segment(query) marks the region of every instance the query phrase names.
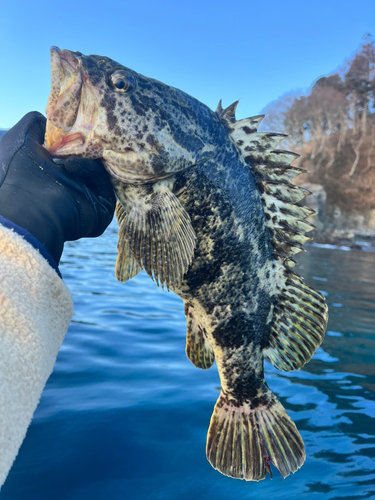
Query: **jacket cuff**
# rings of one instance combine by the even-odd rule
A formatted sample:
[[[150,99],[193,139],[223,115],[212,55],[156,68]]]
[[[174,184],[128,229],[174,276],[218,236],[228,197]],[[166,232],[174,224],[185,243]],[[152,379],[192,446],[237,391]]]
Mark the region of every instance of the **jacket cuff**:
[[[29,243],[46,259],[49,264],[57,273],[60,278],[62,278],[61,274],[58,267],[56,263],[52,257],[43,245],[32,235],[27,231],[21,227],[6,219],[0,216],[0,224],[5,227],[12,230],[21,236]]]

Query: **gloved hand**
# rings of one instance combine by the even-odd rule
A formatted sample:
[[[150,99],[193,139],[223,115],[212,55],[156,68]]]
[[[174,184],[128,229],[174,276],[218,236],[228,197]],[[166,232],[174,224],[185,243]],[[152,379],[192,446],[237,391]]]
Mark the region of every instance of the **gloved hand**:
[[[14,127],[4,134],[0,141],[0,215],[29,232],[45,247],[54,260],[58,265],[63,249],[64,242],[86,237],[95,237],[101,235],[112,220],[116,199],[109,177],[100,161],[83,159],[73,157],[55,162],[43,147],[46,120],[44,116],[37,112],[31,112],[24,116]]]

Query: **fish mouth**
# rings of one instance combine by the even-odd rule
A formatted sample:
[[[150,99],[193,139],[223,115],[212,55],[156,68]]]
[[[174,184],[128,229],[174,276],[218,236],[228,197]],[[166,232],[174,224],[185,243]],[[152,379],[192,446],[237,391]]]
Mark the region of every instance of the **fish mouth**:
[[[51,89],[46,109],[47,121],[44,146],[52,156],[64,156],[79,152],[86,141],[82,131],[74,130],[81,100],[81,94],[83,85],[84,77],[80,54],[67,50],[61,50],[57,47],[51,47],[50,51],[51,59]]]
[[[47,148],[52,157],[56,155],[61,156],[65,149],[65,155],[70,153],[66,149],[70,148],[84,145],[85,140],[81,133],[73,133],[75,134],[65,135],[59,141],[56,137]]]

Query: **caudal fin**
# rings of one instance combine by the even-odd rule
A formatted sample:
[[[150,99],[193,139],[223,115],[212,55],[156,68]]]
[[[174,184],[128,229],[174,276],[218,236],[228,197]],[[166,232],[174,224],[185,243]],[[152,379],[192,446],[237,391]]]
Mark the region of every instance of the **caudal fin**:
[[[294,423],[287,414],[285,410],[274,394],[270,391],[267,403],[253,408],[251,404],[237,407],[228,403],[223,395],[220,396],[215,406],[208,433],[206,451],[208,460],[215,469],[228,476],[249,481],[258,481],[264,479],[268,471],[272,477],[270,466],[271,462],[280,472],[283,478],[287,477],[291,472],[295,472],[303,465],[305,458],[304,443]]]

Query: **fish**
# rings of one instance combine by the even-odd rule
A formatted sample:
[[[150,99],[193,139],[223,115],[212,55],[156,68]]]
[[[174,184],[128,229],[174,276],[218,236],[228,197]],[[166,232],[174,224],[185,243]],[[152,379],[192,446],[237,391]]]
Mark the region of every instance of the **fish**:
[[[310,192],[293,184],[293,178],[305,171],[291,165],[299,155],[277,148],[286,135],[257,130],[264,115],[237,120],[235,115],[238,101],[223,109],[221,100],[215,111],[182,91],[140,74],[107,57],[64,50],[51,47],[51,89],[46,110],[47,120],[44,146],[54,158],[73,156],[100,158],[110,176],[117,196],[116,215],[119,228],[118,251],[115,273],[119,281],[126,282],[143,270],[160,286],[174,292],[183,299],[187,324],[186,355],[193,365],[206,371],[216,362],[221,384],[220,394],[214,408],[207,435],[206,454],[211,465],[224,475],[249,481],[259,481],[272,474],[271,464],[285,477],[297,471],[305,461],[305,446],[296,426],[273,391],[267,385],[264,375],[264,359],[281,371],[298,370],[307,363],[323,340],[328,317],[324,295],[310,287],[295,272],[295,256],[310,238],[307,234],[314,228],[306,219],[315,212],[300,203]]]

